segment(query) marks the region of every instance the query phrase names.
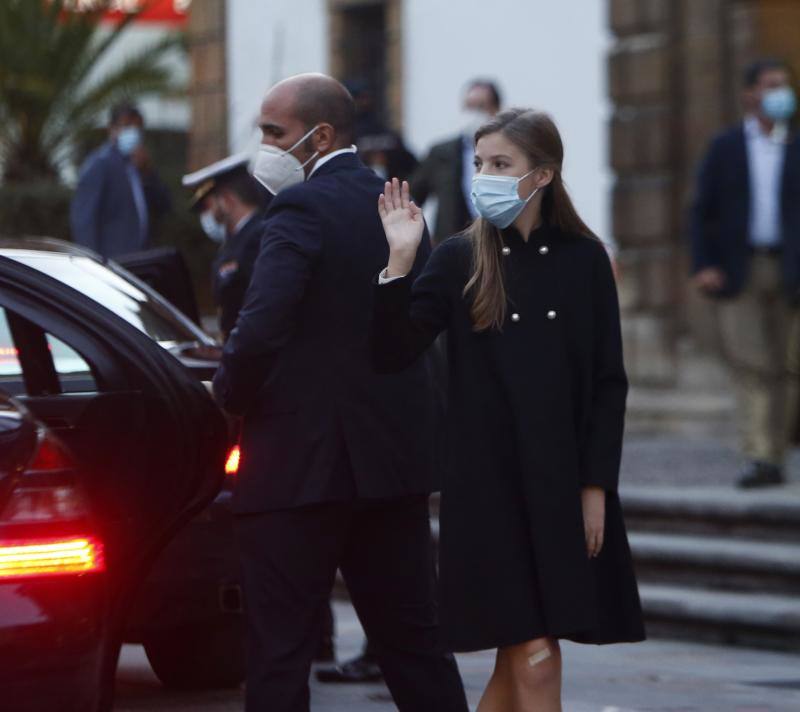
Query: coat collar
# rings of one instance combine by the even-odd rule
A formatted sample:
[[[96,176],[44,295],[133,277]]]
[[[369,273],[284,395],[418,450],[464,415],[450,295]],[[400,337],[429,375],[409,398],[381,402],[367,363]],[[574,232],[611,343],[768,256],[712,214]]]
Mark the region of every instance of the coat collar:
[[[552,228],[543,222],[539,226],[533,229],[529,234],[527,243],[523,238],[520,232],[513,224],[508,227],[501,230],[501,234],[505,244],[522,246],[526,245],[539,245],[549,243],[552,236]]]

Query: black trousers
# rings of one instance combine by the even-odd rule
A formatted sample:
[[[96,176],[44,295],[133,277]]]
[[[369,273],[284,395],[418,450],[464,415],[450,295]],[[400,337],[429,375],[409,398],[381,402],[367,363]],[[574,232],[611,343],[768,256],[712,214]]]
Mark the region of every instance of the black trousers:
[[[309,675],[324,612],[337,569],[341,569],[356,610],[400,712],[467,712],[468,708],[455,660],[441,649],[435,595],[435,576],[427,497],[419,496],[393,500],[336,502],[237,517],[236,525],[242,559],[245,605],[248,624],[246,712],[302,712],[309,709]]]

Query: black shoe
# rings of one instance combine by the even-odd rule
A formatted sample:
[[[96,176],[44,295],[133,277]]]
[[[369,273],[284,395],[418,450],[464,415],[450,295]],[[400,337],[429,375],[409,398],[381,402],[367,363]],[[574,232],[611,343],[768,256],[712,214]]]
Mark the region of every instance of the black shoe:
[[[764,462],[754,461],[746,467],[737,483],[738,488],[749,489],[770,486],[781,485],[785,482],[781,468],[776,465]]]
[[[376,659],[367,655],[362,655],[352,660],[332,668],[325,668],[317,670],[315,674],[319,681],[325,683],[361,683],[378,682],[384,678]]]
[[[333,637],[324,636],[320,640],[317,650],[314,657],[314,661],[317,662],[328,663],[335,662],[335,655]]]

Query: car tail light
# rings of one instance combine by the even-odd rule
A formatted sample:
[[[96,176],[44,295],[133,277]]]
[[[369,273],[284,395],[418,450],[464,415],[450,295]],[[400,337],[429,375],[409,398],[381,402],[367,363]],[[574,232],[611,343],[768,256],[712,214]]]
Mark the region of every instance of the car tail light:
[[[91,532],[89,500],[76,482],[72,461],[63,446],[46,431],[41,430],[37,450],[24,474],[19,477],[0,513],[0,580],[11,578],[97,572],[105,570],[103,542]]]
[[[229,450],[225,465],[225,475],[233,477],[238,473],[240,463],[241,453],[239,445],[236,445]]]
[[[11,578],[96,572],[105,570],[104,554],[102,542],[94,536],[77,538],[22,540],[15,540],[0,542],[0,580]]]

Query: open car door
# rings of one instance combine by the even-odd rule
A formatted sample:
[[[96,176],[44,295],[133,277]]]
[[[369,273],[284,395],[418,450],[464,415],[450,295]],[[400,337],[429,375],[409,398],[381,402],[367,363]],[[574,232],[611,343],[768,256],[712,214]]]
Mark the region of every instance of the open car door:
[[[109,579],[112,641],[107,674],[113,674],[124,615],[138,582],[142,581],[151,562],[173,533],[210,502],[222,485],[228,434],[224,417],[200,382],[172,356],[143,333],[96,302],[39,271],[0,256],[0,386],[26,404],[30,410],[69,446],[77,461],[105,550],[105,561]]]

